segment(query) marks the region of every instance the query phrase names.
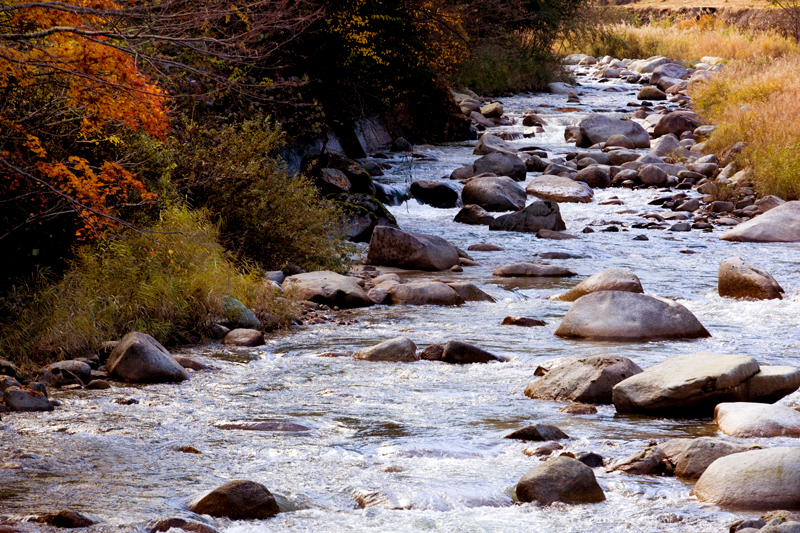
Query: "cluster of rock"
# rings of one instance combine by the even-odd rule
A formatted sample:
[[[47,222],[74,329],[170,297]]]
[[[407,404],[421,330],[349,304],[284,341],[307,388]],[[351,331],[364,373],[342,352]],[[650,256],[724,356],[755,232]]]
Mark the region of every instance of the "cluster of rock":
[[[451,340],[444,344],[431,344],[418,353],[416,343],[405,337],[397,337],[363,349],[354,354],[354,359],[377,362],[412,362],[421,360],[438,361],[453,364],[468,364],[498,362],[507,362],[506,357],[495,355],[476,346],[457,340]]]

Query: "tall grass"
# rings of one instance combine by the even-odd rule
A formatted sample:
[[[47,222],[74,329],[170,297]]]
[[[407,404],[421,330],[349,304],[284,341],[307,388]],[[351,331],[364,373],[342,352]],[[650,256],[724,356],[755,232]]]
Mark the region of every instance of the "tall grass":
[[[64,356],[74,356],[96,348],[104,341],[116,339],[133,330],[147,332],[163,343],[186,341],[190,335],[204,335],[222,311],[223,297],[232,295],[262,316],[270,313],[285,321],[292,315],[292,302],[278,294],[254,272],[237,267],[217,240],[217,228],[206,220],[202,214],[182,207],[166,208],[150,233],[129,232],[117,239],[81,247],[63,278],[54,284],[43,278],[26,287],[18,287],[15,295],[5,299],[7,320],[0,332],[0,353],[17,363],[29,365]]]
[[[503,46],[493,43],[488,43],[477,46],[470,57],[460,63],[448,80],[450,85],[459,88],[468,88],[479,94],[498,94],[508,91],[517,92],[525,90],[541,90],[556,77],[560,66],[551,54],[537,54],[532,51],[516,46]]]

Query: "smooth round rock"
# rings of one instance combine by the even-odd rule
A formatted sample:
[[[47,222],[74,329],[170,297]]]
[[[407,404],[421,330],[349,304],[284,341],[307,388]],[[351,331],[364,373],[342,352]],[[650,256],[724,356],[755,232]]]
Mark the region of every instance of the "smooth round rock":
[[[761,300],[768,299],[782,299],[783,289],[773,277],[764,269],[746,262],[738,257],[725,259],[720,265],[718,276],[718,291],[721,297],[744,298]]]
[[[451,340],[446,343],[442,355],[441,360],[447,363],[456,364],[467,364],[497,362],[506,362],[505,357],[497,356],[476,346],[457,340]]]
[[[715,420],[721,431],[730,436],[747,438],[752,437],[800,437],[800,412],[783,405],[743,402],[721,403],[716,406],[714,413]]]
[[[189,507],[190,512],[218,517],[225,517],[236,520],[264,519],[274,516],[280,512],[274,497],[267,488],[256,482],[245,480],[233,480],[213,490],[200,498]]]
[[[454,246],[441,237],[405,231],[387,226],[377,226],[373,232],[369,245],[368,258],[375,265],[393,266],[408,269],[416,269],[433,271],[442,270],[448,270],[459,263],[458,253]]]
[[[140,332],[131,332],[121,339],[110,355],[106,366],[108,375],[129,382],[145,382],[149,383],[172,382],[178,382],[190,379],[188,372],[176,362],[169,352],[151,336]]]
[[[373,305],[365,291],[361,288],[353,277],[343,275],[330,271],[317,271],[289,276],[285,279],[282,285],[283,290],[293,289],[300,299],[314,302],[332,307],[337,306],[341,308],[352,308],[365,307]]]
[[[371,347],[365,348],[356,353],[354,359],[377,362],[409,362],[418,361],[419,357],[416,353],[416,346],[410,339],[403,337],[396,337],[396,338],[388,340]]]
[[[516,489],[517,498],[522,502],[531,502],[535,501],[545,505],[558,501],[568,503],[592,503],[604,501],[606,498],[596,479],[593,470],[576,459],[562,456],[550,460],[538,466],[523,476],[518,483]]]
[[[222,342],[223,345],[244,347],[252,347],[261,346],[265,344],[264,334],[258,330],[239,328],[227,333]]]
[[[493,275],[500,277],[569,277],[577,275],[575,272],[567,268],[554,265],[531,263],[519,263],[515,264],[502,266],[494,270]]]
[[[467,183],[462,191],[462,200],[464,204],[475,204],[490,212],[518,211],[525,207],[526,197],[525,189],[510,177],[503,176],[474,177]]]
[[[592,189],[588,185],[577,182],[569,178],[558,176],[544,175],[535,178],[527,185],[526,191],[529,195],[534,196],[543,200],[552,200],[557,202],[576,203],[589,203],[593,200],[594,196]]]
[[[634,273],[627,270],[612,268],[591,276],[582,281],[568,291],[562,294],[550,296],[550,300],[558,301],[573,302],[585,295],[595,292],[604,291],[621,291],[635,293],[644,293],[640,280]]]

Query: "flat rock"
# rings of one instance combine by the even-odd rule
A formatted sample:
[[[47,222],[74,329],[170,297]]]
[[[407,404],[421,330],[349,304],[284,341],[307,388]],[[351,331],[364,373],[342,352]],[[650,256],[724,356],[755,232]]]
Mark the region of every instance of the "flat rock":
[[[638,341],[660,339],[686,339],[708,337],[709,333],[688,309],[674,301],[642,294],[620,291],[601,291],[588,294],[575,301],[554,333],[558,336],[568,338],[583,338],[595,340]]]
[[[353,308],[366,307],[374,304],[367,294],[358,284],[354,278],[329,271],[318,271],[289,276],[283,281],[282,289],[294,291],[300,299],[314,302],[332,307],[337,306],[341,308]]]
[[[480,243],[478,244],[473,244],[468,247],[468,251],[478,251],[485,252],[500,251],[504,251],[505,249],[497,245],[489,243]]]
[[[727,439],[712,437],[701,437],[697,438],[672,439],[659,445],[659,447],[666,455],[668,460],[673,466],[675,476],[688,480],[698,479],[711,463],[720,458],[736,453],[740,453],[752,449],[749,445]]]
[[[722,432],[729,436],[746,438],[753,437],[800,437],[800,412],[787,406],[770,404],[742,402],[734,403],[721,403],[716,406],[714,413],[715,421]]]
[[[403,337],[397,337],[378,344],[361,350],[356,353],[354,359],[377,362],[409,362],[418,361],[419,357],[416,353],[416,346],[410,339]]]
[[[222,342],[223,345],[245,347],[252,347],[261,346],[265,344],[264,334],[258,330],[238,328],[227,333]]]
[[[249,431],[272,432],[277,432],[294,433],[310,431],[310,428],[297,424],[280,420],[268,420],[264,421],[243,422],[216,425],[217,429],[228,430],[240,430]]]
[[[566,226],[560,214],[560,210],[557,202],[550,200],[533,202],[524,209],[517,212],[499,216],[492,221],[489,225],[490,231],[510,231],[531,233],[535,233],[542,229],[557,231],[562,231],[566,230]]]
[[[553,441],[571,438],[556,426],[545,424],[533,424],[515,431],[505,436],[504,438],[527,441]]]
[[[509,176],[486,176],[471,178],[462,191],[462,200],[464,204],[475,204],[490,212],[517,211],[525,207],[526,197],[525,189]]]
[[[439,270],[448,270],[459,263],[458,253],[454,246],[442,238],[437,236],[409,232],[386,226],[377,226],[373,232],[369,247],[368,258],[374,265],[393,266],[408,269],[414,269],[434,271]]]
[[[691,493],[698,501],[731,508],[769,510],[800,508],[800,447],[778,447],[773,448],[749,451],[723,457],[713,462],[699,479]]]
[[[385,287],[389,294],[392,305],[430,305],[453,306],[464,304],[465,302],[464,298],[452,287],[444,283],[436,281],[418,281],[405,284],[396,283],[390,284],[382,284],[380,288]]]
[[[532,263],[519,263],[515,264],[502,266],[494,270],[493,275],[500,277],[569,277],[577,275],[575,272],[569,269],[555,265]]]
[[[578,203],[590,203],[593,199],[594,195],[592,189],[588,185],[577,182],[569,178],[558,176],[544,175],[535,178],[528,184],[525,190],[529,195],[534,196],[543,200],[552,200],[557,202]]]
[[[562,456],[547,461],[530,471],[521,478],[516,487],[516,495],[520,502],[531,502],[535,501],[545,505],[558,501],[568,503],[592,503],[604,501],[605,496],[596,479],[593,470],[576,459]]]
[[[445,344],[441,360],[447,363],[456,364],[467,364],[497,362],[507,362],[506,358],[492,354],[476,346],[457,340],[450,340]]]
[[[172,382],[178,382],[190,379],[188,372],[178,364],[166,349],[152,337],[140,332],[131,332],[121,339],[119,343],[113,350],[106,365],[109,376],[128,382],[144,382],[149,383]]]
[[[640,280],[634,273],[627,270],[612,268],[591,276],[582,281],[568,291],[562,294],[550,296],[549,300],[573,302],[581,297],[594,292],[603,291],[621,291],[635,293],[644,293]]]
[[[529,385],[524,392],[527,397],[534,399],[540,399],[556,401],[571,401],[592,404],[612,404],[612,390],[614,386],[627,378],[642,372],[641,368],[631,360],[625,357],[612,355],[597,355],[585,358],[581,358],[567,364],[560,365],[550,370],[537,381]]]
[[[274,516],[280,512],[274,497],[267,488],[256,482],[245,480],[233,480],[213,490],[200,498],[188,507],[190,512],[218,517],[225,517],[236,520],[264,519]]]
[[[768,299],[782,299],[783,289],[773,277],[764,269],[746,262],[737,256],[725,260],[720,264],[718,278],[718,289],[720,296],[726,297],[755,299],[759,300]]]
[[[740,224],[722,236],[721,240],[744,242],[800,242],[800,201],[790,201],[777,206],[763,214],[746,222]]]

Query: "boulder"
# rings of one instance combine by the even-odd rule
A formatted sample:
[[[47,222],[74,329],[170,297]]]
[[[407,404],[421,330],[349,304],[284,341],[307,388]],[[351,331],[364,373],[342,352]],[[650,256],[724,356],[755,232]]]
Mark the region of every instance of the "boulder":
[[[72,384],[84,385],[91,381],[91,369],[90,365],[84,362],[71,360],[53,363],[45,367],[37,380],[49,387],[59,387]]]
[[[149,383],[172,382],[178,382],[190,379],[188,372],[176,362],[169,352],[151,336],[140,332],[131,332],[123,337],[110,355],[106,366],[108,375],[129,382],[144,382]]]
[[[548,175],[544,175],[535,178],[527,185],[526,190],[527,194],[534,196],[543,200],[551,200],[556,202],[579,203],[590,203],[594,195],[592,189],[587,185],[565,177]]]
[[[714,410],[714,418],[721,431],[729,436],[746,438],[753,437],[800,437],[800,413],[794,409],[783,405],[743,402],[719,403]]]
[[[609,137],[605,144],[605,148],[617,147],[632,150],[636,148],[635,144],[627,137],[623,135],[616,134]],[[609,163],[611,163],[610,156],[609,157]]]
[[[501,152],[509,154],[517,154],[517,149],[507,142],[497,136],[489,134],[484,134],[479,140],[474,149],[473,154],[476,155],[486,155],[495,152]]]
[[[11,376],[4,375],[0,375],[0,394],[3,393],[7,389],[12,387],[16,387],[23,388],[22,384]]]
[[[369,242],[376,227],[383,226],[397,227],[397,223],[395,218],[380,200],[372,196],[365,194],[342,193],[328,198],[342,210],[344,231],[347,239],[353,242]],[[382,186],[382,195],[388,200],[397,201],[397,199],[387,197],[391,192],[388,186]]]
[[[547,324],[545,322],[540,320],[526,317],[512,316],[506,316],[502,321],[501,325],[510,325],[522,327],[537,327],[544,326]]]
[[[654,129],[654,137],[657,138],[670,133],[679,138],[683,132],[687,131],[692,132],[698,127],[704,124],[702,117],[694,112],[686,111],[673,111],[663,116]]]
[[[565,439],[570,439],[570,437],[556,426],[545,424],[533,424],[515,431],[505,436],[504,438],[527,441],[553,441]]]
[[[318,271],[288,276],[284,281],[281,287],[285,290],[291,290],[301,299],[332,307],[337,306],[341,308],[352,308],[365,307],[373,305],[367,294],[359,285],[354,278],[329,271]]]
[[[633,142],[635,148],[648,148],[650,145],[650,136],[638,123],[631,121],[625,121],[602,114],[592,114],[581,120],[578,126],[580,130],[576,142],[576,146],[586,148],[606,141],[613,135],[623,135]]]
[[[513,153],[499,152],[492,152],[474,161],[473,166],[473,176],[488,173],[494,174],[497,176],[505,176],[509,177],[515,181],[523,181],[526,179],[527,167],[526,163],[519,157]]]
[[[589,294],[575,301],[554,333],[558,336],[568,338],[583,338],[595,340],[638,341],[661,339],[685,339],[709,337],[709,333],[688,309],[674,301],[642,294],[620,291],[602,291]]]
[[[451,340],[446,343],[441,360],[447,363],[456,364],[488,363],[493,361],[502,362],[508,361],[503,357],[497,356],[473,345],[457,340]]]
[[[573,302],[585,295],[595,292],[604,291],[621,291],[635,293],[644,293],[640,280],[635,274],[627,270],[612,268],[591,276],[582,281],[565,293],[558,295],[549,296],[550,300],[558,301]]]
[[[3,392],[3,401],[9,410],[19,412],[53,411],[53,406],[45,395],[39,392],[15,386],[11,386]]]
[[[668,134],[661,137],[654,142],[651,148],[651,154],[652,154],[658,157],[662,157],[682,148],[681,143],[675,135],[671,134]]]
[[[9,376],[13,378],[19,378],[21,375],[19,369],[12,363],[4,359],[0,359],[0,375],[4,375]]]
[[[637,96],[637,100],[648,100],[659,101],[667,99],[667,95],[662,91],[656,87],[650,86],[644,86],[639,92]]]
[[[245,480],[235,480],[224,484],[201,497],[189,506],[189,511],[196,513],[218,517],[224,517],[236,520],[261,519],[272,517],[280,512],[276,500],[267,488],[256,482]]]
[[[419,180],[413,182],[410,187],[410,194],[420,202],[438,208],[450,208],[457,207],[460,199],[460,192],[458,188],[452,184],[446,181],[434,180]]]
[[[721,238],[723,240],[739,242],[800,242],[800,201],[789,201],[771,209],[765,213],[759,216],[741,224],[724,234]]]
[[[568,503],[592,503],[604,501],[605,496],[596,479],[592,469],[576,459],[564,456],[560,456],[545,462],[527,473],[521,478],[516,487],[516,496],[520,502],[539,502],[545,506],[557,501]]]
[[[641,368],[631,360],[625,357],[610,355],[597,355],[578,359],[571,363],[555,367],[525,389],[524,393],[528,398],[556,401],[571,401],[589,404],[612,404],[612,388],[625,379],[642,372]]]
[[[473,283],[467,282],[449,282],[445,283],[456,292],[465,302],[476,301],[480,301],[495,302],[496,300],[490,295],[483,291]]]
[[[458,254],[456,248],[441,237],[409,232],[385,226],[378,226],[373,233],[368,252],[368,259],[375,265],[393,266],[409,269],[432,270],[447,270],[459,264]]]
[[[668,180],[668,174],[658,166],[653,164],[648,164],[640,168],[637,175],[644,185],[662,185]]]
[[[778,283],[768,272],[757,266],[744,262],[739,256],[725,260],[720,264],[718,278],[718,290],[721,297],[746,298],[761,300],[766,299],[782,299],[783,288]]]
[[[490,212],[517,211],[525,207],[526,197],[525,189],[512,179],[506,176],[487,176],[473,178],[469,180],[462,191],[462,199],[465,204],[475,204]]]
[[[455,289],[441,282],[431,281],[418,281],[405,284],[396,283],[388,284],[384,284],[377,288],[384,288],[388,291],[392,305],[430,305],[453,306],[464,304],[466,302]]]
[[[227,333],[222,342],[223,345],[244,347],[252,347],[261,346],[265,344],[264,334],[257,330],[241,328],[237,328]]]
[[[665,63],[658,66],[652,71],[650,78],[650,85],[657,85],[662,78],[670,78],[680,80],[687,79],[690,74],[687,68],[675,63]]]
[[[479,205],[470,204],[464,206],[457,214],[454,219],[455,222],[471,225],[489,225],[495,218]]]
[[[607,167],[600,165],[592,165],[582,169],[575,175],[574,179],[575,181],[584,183],[592,188],[608,188],[611,184],[611,178]]]
[[[493,275],[500,277],[569,277],[577,275],[574,271],[559,266],[541,263],[519,263],[499,267],[493,271]]]
[[[672,439],[658,446],[665,453],[674,470],[674,475],[681,478],[691,480],[698,479],[711,463],[720,458],[736,453],[740,453],[752,449],[752,447],[742,443],[726,439],[711,437]]]
[[[416,346],[410,339],[403,337],[396,337],[396,338],[385,341],[374,346],[362,349],[355,354],[354,358],[358,360],[388,362],[412,362],[420,359],[416,352]]]
[[[67,528],[71,529],[88,527],[94,525],[96,522],[85,516],[80,513],[67,509],[63,509],[54,513],[50,513],[36,517],[35,521],[39,523],[44,523],[59,528]]]
[[[738,391],[737,401],[755,401],[765,403],[773,403],[794,392],[800,388],[800,369],[789,366],[777,366],[761,365],[759,372],[742,384]]]
[[[800,508],[800,447],[778,447],[774,448],[754,450],[723,457],[713,462],[700,477],[691,493],[698,501],[730,508],[770,510]]]
[[[531,233],[535,233],[542,229],[547,229],[553,231],[562,231],[566,230],[566,226],[560,214],[560,210],[557,202],[550,200],[544,200],[542,201],[534,201],[524,209],[520,211],[500,216],[490,223],[489,228],[492,231],[511,231]]]
[[[503,105],[499,102],[492,102],[481,107],[479,112],[483,115],[488,118],[495,117],[500,117],[503,115],[504,111]]]
[[[226,295],[223,299],[223,309],[221,319],[216,320],[216,322],[230,329],[239,328],[243,328],[258,329],[262,327],[261,323],[254,313],[238,300]]]
[[[608,472],[620,472],[632,475],[659,475],[665,473],[667,467],[665,454],[659,447],[648,447],[625,458],[609,466]]]
[[[428,346],[419,353],[420,359],[424,360],[437,361],[441,361],[444,350],[444,345],[438,344],[433,344]]]

